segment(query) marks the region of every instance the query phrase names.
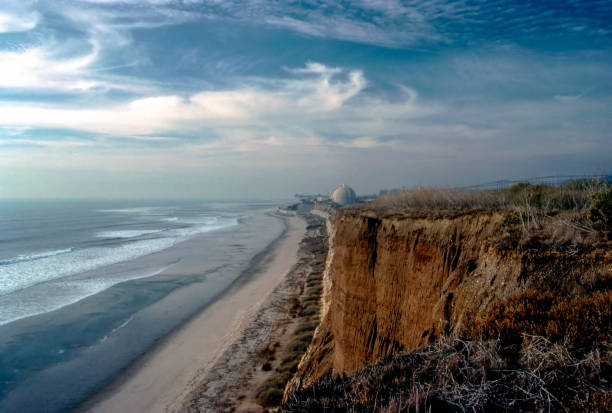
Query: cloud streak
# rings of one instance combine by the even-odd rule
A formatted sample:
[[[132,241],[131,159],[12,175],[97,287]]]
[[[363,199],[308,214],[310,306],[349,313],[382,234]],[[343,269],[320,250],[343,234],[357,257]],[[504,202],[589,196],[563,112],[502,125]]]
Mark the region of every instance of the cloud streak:
[[[55,60],[49,57],[43,48],[33,48],[23,51],[0,51],[0,87],[9,88],[40,88],[62,90],[88,90],[101,84],[93,79],[87,79],[86,68],[95,61],[98,53],[96,49],[87,54],[74,58],[63,60]]]
[[[555,160],[580,159],[575,165],[590,165],[610,158],[601,149],[609,143],[609,108],[612,103],[610,41],[612,30],[612,7],[606,2],[545,2],[437,0],[274,1],[270,0],[59,0],[55,2],[4,0],[0,4],[0,177],[16,171],[27,177],[31,170],[88,170],[93,174],[122,170],[115,183],[125,178],[125,171],[143,175],[155,169],[160,175],[183,171],[179,183],[193,174],[216,176],[226,189],[236,180],[252,178],[255,171],[261,171],[259,178],[315,182],[325,178],[352,181],[353,176],[375,185],[375,179],[411,184],[427,173],[439,173],[440,183],[455,177],[489,173],[503,163],[509,176],[526,159],[533,159],[534,169],[555,165]]]
[[[292,71],[302,77],[261,81],[267,88],[251,86],[221,91],[203,91],[184,98],[174,95],[141,98],[122,104],[106,107],[82,109],[78,108],[52,108],[47,106],[33,105],[5,104],[0,106],[0,125],[17,127],[62,128],[124,136],[186,130],[192,133],[203,127],[232,126],[257,123],[267,120],[293,118],[326,113],[335,111],[364,89],[367,83],[362,72],[358,70],[345,71],[338,68],[332,69],[318,63],[310,63],[304,68]],[[21,81],[24,85],[39,85],[45,81],[35,76],[27,76],[18,80],[16,72],[11,82]],[[72,69],[81,67],[79,62],[60,66]]]
[[[495,0],[474,2],[465,0],[379,0],[369,1],[311,0],[305,5],[301,2],[288,2],[273,0],[228,1],[192,0],[188,1],[172,0],[149,0],[144,3],[124,0],[91,0],[87,2],[103,10],[110,5],[121,4],[124,14],[123,25],[155,25],[188,21],[194,19],[218,19],[266,25],[290,30],[308,36],[329,38],[390,47],[412,47],[422,44],[483,41],[483,34],[493,41],[514,39],[518,34],[531,41],[544,33],[548,36],[570,35],[580,32],[595,36],[605,36],[612,33],[612,8],[605,1],[577,2],[567,0],[554,3],[535,3],[527,5],[515,0]]]
[[[32,30],[38,23],[40,17],[38,13],[34,12],[21,13],[17,14],[0,12],[0,33],[12,33]]]

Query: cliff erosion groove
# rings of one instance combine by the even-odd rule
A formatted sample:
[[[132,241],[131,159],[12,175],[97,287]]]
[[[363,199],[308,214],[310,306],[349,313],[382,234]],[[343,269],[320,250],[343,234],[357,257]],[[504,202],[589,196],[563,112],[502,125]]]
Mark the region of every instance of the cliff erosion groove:
[[[351,373],[397,351],[414,349],[433,342],[442,336],[454,334],[460,335],[489,313],[493,304],[501,302],[529,284],[535,286],[544,279],[549,287],[557,275],[559,279],[576,279],[577,275],[610,264],[609,250],[559,254],[549,251],[520,250],[501,247],[496,239],[503,230],[503,214],[499,212],[472,212],[433,218],[396,215],[381,215],[366,209],[350,208],[338,211],[332,245],[333,257],[329,259],[326,273],[331,281],[329,299],[324,301],[325,310],[312,342],[285,394],[308,385],[330,373]]]

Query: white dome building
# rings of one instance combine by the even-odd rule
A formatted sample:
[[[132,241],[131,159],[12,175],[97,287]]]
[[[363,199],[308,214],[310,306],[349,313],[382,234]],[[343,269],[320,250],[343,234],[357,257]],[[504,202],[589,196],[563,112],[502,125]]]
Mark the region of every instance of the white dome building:
[[[352,188],[348,186],[343,184],[332,191],[330,195],[331,200],[336,203],[340,205],[346,205],[350,204],[355,203],[357,198],[355,192]]]

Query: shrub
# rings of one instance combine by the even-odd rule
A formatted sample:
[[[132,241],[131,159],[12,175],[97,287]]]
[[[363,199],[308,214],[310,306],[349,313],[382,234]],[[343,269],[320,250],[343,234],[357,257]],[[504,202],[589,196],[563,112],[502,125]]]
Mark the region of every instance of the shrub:
[[[555,188],[541,184],[535,185],[527,183],[517,183],[506,190],[510,193],[512,201],[538,208],[544,207],[546,198],[550,196],[551,193],[555,192]]]
[[[587,214],[587,219],[592,222],[600,222],[608,227],[612,226],[612,187],[606,191],[597,193],[592,196],[593,204],[591,208]]]
[[[487,338],[498,338],[505,343],[520,343],[524,334],[543,336],[556,341],[566,340],[573,347],[587,347],[597,343],[612,339],[610,327],[612,323],[612,291],[598,292],[588,296],[574,297],[563,297],[547,292],[531,289],[510,297],[507,301],[494,304],[491,311],[478,328],[474,328],[472,332],[476,335],[480,334]]]
[[[576,347],[588,346],[593,342],[600,342],[611,339],[612,313],[612,291],[608,290],[588,296],[559,300],[549,310],[550,319],[546,326],[545,332],[546,336],[559,340],[566,337]]]
[[[282,401],[283,395],[283,391],[277,388],[270,388],[265,392],[263,397],[262,400],[265,406],[278,406]]]
[[[475,329],[477,334],[479,333],[483,335],[487,338],[500,338],[503,342],[516,343],[520,343],[523,333],[535,335],[543,335],[546,324],[548,320],[548,313],[552,305],[554,298],[553,294],[548,292],[544,293],[531,289],[524,292],[520,293],[511,297],[505,302],[495,302],[487,317],[483,320],[481,325]]]
[[[526,222],[528,222],[534,218],[530,212],[517,210],[519,211],[511,211],[506,213],[503,220],[502,225],[507,226],[511,226],[520,224]]]

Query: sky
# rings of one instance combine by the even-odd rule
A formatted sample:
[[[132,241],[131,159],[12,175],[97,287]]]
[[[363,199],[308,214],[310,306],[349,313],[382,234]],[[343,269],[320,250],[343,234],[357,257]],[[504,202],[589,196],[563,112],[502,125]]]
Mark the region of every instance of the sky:
[[[414,185],[457,186],[546,175],[611,173],[612,157],[612,1],[417,0],[301,0],[1,0],[0,5],[0,198],[140,198],[287,199],[295,193],[324,193],[344,182],[361,194]]]

